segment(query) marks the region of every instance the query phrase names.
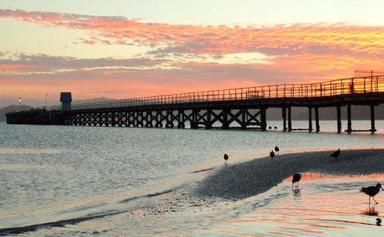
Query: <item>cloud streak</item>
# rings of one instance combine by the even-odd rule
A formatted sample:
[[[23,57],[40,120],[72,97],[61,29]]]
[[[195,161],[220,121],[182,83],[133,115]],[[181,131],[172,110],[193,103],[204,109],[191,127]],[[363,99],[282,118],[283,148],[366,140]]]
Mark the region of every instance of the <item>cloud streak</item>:
[[[141,70],[166,69],[170,67],[165,60],[142,58],[118,59],[109,58],[91,59],[78,59],[71,57],[57,57],[46,55],[31,55],[20,54],[16,55],[13,55],[12,59],[0,59],[0,74],[50,74],[62,72],[81,71],[88,71],[106,69],[124,69]]]

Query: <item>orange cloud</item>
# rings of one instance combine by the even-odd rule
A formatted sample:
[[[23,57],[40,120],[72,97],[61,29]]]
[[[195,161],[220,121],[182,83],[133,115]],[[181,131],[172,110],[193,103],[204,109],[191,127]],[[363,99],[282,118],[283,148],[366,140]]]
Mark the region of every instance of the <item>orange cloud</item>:
[[[318,54],[347,54],[359,54],[384,55],[384,27],[372,27],[339,25],[326,25],[322,24],[312,25],[306,25],[302,24],[285,26],[281,25],[266,27],[256,27],[252,26],[244,27],[185,25],[175,25],[159,23],[144,23],[134,20],[121,17],[103,17],[56,13],[30,12],[19,10],[0,10],[0,18],[10,18],[43,25],[85,30],[94,35],[91,40],[85,41],[93,44],[97,39],[102,43],[107,38],[112,39],[108,43],[122,44],[134,42],[140,44],[151,45],[156,48],[163,48],[158,52],[175,53],[202,53],[220,55],[231,53],[252,52],[260,52],[270,55],[313,53]],[[99,40],[95,35],[100,37]]]

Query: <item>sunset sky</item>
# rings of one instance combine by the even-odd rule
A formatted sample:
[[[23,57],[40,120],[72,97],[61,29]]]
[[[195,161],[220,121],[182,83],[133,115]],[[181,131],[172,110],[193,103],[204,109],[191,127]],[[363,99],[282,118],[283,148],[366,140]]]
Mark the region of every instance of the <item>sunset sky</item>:
[[[263,84],[296,83],[353,76],[355,70],[384,70],[384,1],[380,0],[217,0],[94,0],[87,1],[68,0],[0,0],[0,107],[16,103],[21,96],[24,104],[43,105],[47,92],[50,104],[57,104],[59,91],[72,91],[75,100],[105,97],[110,98],[123,98],[202,90],[251,86]]]

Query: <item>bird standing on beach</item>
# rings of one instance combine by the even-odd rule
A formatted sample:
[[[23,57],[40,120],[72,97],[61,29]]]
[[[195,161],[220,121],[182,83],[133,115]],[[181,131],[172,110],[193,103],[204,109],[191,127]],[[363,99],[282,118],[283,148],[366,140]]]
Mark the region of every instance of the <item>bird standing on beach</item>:
[[[293,175],[292,178],[292,189],[293,191],[293,187],[294,183],[296,183],[300,181],[301,179],[301,174],[297,173]]]
[[[331,154],[330,157],[335,158],[337,158],[340,154],[340,147],[339,149]]]
[[[225,165],[227,165],[227,160],[228,162],[229,156],[226,154],[224,154],[224,157],[223,157],[225,161]]]
[[[270,155],[271,160],[273,160],[273,159],[275,156],[275,154],[273,150],[272,150],[269,155]]]
[[[379,193],[379,192],[381,188],[384,192],[384,190],[381,185],[382,184],[378,183],[377,184],[376,186],[362,187],[361,187],[360,191],[368,195],[369,197],[369,206],[370,204],[371,196],[377,205],[378,203],[374,198],[375,195]]]
[[[280,150],[278,146],[274,146],[276,147],[274,149],[277,154],[278,156],[279,154],[279,152]]]

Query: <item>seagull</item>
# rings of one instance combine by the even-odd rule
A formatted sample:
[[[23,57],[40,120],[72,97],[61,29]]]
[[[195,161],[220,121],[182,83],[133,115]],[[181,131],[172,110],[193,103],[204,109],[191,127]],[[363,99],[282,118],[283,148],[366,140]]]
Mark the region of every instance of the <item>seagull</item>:
[[[274,150],[279,156],[279,152],[280,150],[278,146],[275,146]]]
[[[228,158],[229,160],[229,156],[226,154],[224,154],[225,166],[227,163]]]
[[[292,190],[293,188],[294,183],[299,182],[301,179],[301,174],[297,173],[293,175],[292,178]]]
[[[339,149],[331,154],[330,157],[337,158],[340,154],[340,147]]]
[[[384,192],[384,190],[379,182],[378,184],[377,182],[376,186],[362,187],[361,187],[360,191],[368,195],[369,197],[369,206],[370,204],[371,196],[377,205],[378,203],[374,198],[375,195],[379,193],[379,192],[381,188]]]
[[[273,159],[275,156],[275,154],[273,150],[272,150],[269,155],[270,155],[271,160],[273,160]]]

